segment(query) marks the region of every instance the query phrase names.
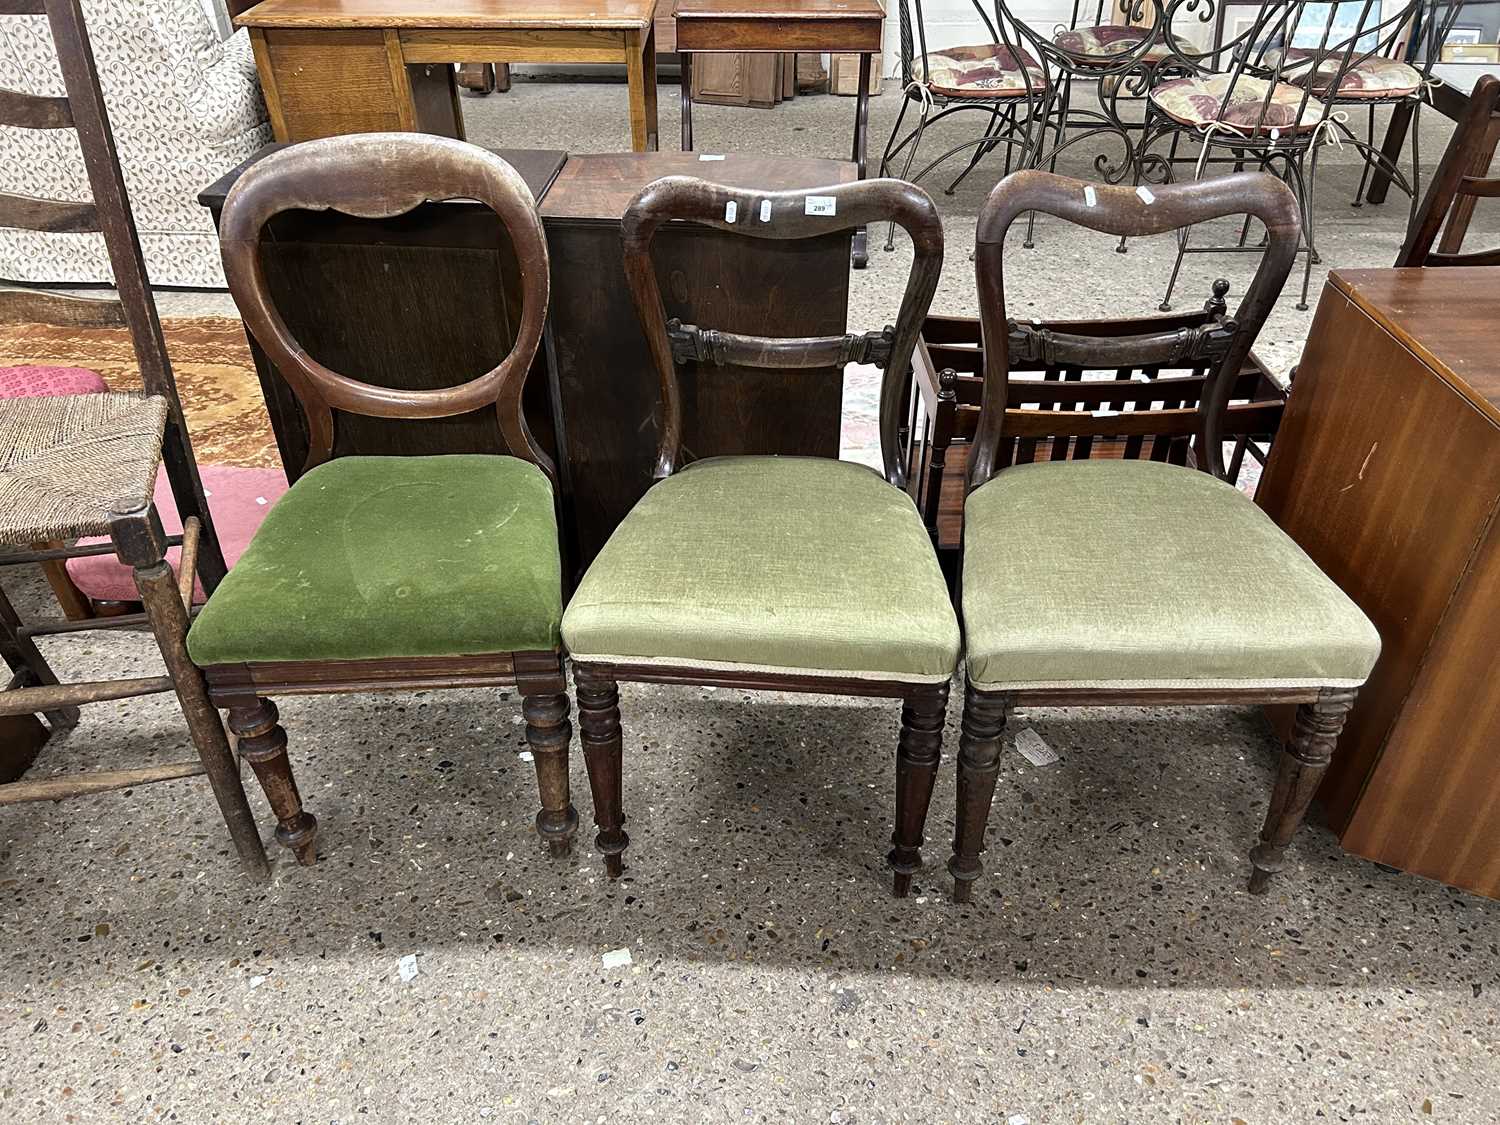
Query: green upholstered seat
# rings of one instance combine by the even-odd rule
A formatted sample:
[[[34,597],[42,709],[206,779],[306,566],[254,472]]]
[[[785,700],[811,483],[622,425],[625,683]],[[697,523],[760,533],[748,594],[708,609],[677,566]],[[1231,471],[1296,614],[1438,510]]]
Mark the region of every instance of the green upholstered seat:
[[[980,688],[1356,686],[1364,682],[1379,653],[1379,635],[1359,609],[1244,493],[1199,471],[1147,461],[1089,460],[1041,463],[1007,468],[969,496],[965,506],[962,593],[969,679]]]
[[[551,485],[539,468],[515,458],[487,454],[409,457],[346,457],[321,465],[301,477],[273,508],[233,569],[205,605],[189,632],[188,651],[198,665],[268,661],[354,660],[548,650],[557,646],[561,606],[560,565]]]
[[[866,467],[820,458],[728,457],[699,462],[655,485],[622,522],[589,569],[563,616],[564,644],[575,659],[814,674],[916,682],[940,682],[952,675],[959,649],[959,629],[930,540],[911,499]]]

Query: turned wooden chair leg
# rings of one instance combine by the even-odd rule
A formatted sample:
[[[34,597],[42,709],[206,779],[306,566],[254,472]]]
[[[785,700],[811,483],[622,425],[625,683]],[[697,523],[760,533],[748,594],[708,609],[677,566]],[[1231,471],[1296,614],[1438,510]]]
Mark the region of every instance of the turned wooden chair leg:
[[[575,670],[578,701],[579,723],[594,807],[594,819],[599,830],[595,843],[604,856],[608,875],[613,879],[623,873],[623,855],[629,841],[623,827],[625,821],[622,809],[622,740],[617,685],[614,680]]]
[[[924,839],[923,832],[941,756],[941,746],[949,689],[947,682],[911,694],[903,709],[897,756],[896,819],[888,861],[894,873],[893,892],[899,898],[908,895],[913,874],[922,868],[920,849]]]
[[[220,715],[209,700],[206,683],[188,656],[185,643],[189,621],[172,570],[165,560],[159,560],[154,566],[134,568],[135,583],[175,687],[177,698],[215,797],[245,869],[260,879],[270,876],[268,860],[241,781],[239,768],[228,742]]]
[[[541,806],[536,818],[536,829],[554,857],[564,857],[570,853],[578,822],[578,816],[571,802],[569,782],[569,744],[572,737],[567,694],[545,694],[522,695],[522,708],[526,723],[526,736],[533,755]]]
[[[954,880],[953,901],[960,904],[971,901],[972,885],[984,871],[981,856],[1000,763],[1004,730],[1008,720],[1009,698],[1005,696],[983,695],[970,686],[966,690],[959,747],[954,846],[947,868]]]
[[[1311,801],[1330,762],[1338,739],[1356,695],[1355,690],[1325,690],[1316,702],[1302,704],[1297,708],[1293,736],[1282,754],[1270,807],[1258,844],[1251,852],[1253,868],[1248,890],[1254,894],[1264,893],[1272,875],[1283,869],[1286,848],[1302,824]]]
[[[250,763],[278,820],[277,841],[292,850],[299,865],[314,864],[317,822],[313,815],[304,811],[286,751],[287,739],[285,730],[279,725],[277,709],[271,700],[258,699],[229,707],[229,728],[238,737],[241,754]]]

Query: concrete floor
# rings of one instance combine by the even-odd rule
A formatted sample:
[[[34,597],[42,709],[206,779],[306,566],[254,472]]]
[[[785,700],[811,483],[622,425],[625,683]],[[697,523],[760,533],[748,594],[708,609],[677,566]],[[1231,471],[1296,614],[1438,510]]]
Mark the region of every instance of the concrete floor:
[[[274,880],[263,887],[238,874],[207,786],[189,781],[63,804],[9,807],[0,818],[0,1121],[488,1121],[1110,1122],[1495,1121],[1500,1115],[1496,1020],[1500,978],[1500,905],[1345,855],[1325,828],[1308,827],[1267,898],[1245,895],[1246,857],[1270,791],[1275,745],[1252,709],[1050,710],[1023,715],[1062,756],[1041,769],[1008,752],[995,799],[986,874],[971,908],[946,902],[954,790],[950,755],[931,806],[927,873],[906,902],[889,899],[886,873],[897,707],[888,703],[699,690],[625,688],[627,874],[610,885],[583,831],[571,861],[547,858],[531,827],[535,793],[514,694],[477,691],[283,701],[301,791],[322,825],[320,865],[300,870],[276,847]],[[1165,279],[1166,247],[1133,246],[1128,254],[1044,223],[1036,251],[1013,254],[1016,309],[1056,315],[1153,308]],[[465,101],[473,137],[491,143],[605,150],[625,143],[623,89],[520,83],[510,95]],[[83,725],[45,750],[37,775],[180,755],[185,740],[173,707],[159,698],[86,710]],[[809,97],[768,112],[703,109],[699,144],[814,152],[841,148],[853,101]],[[1387,264],[1399,242],[1400,206],[1352,211],[1352,178],[1341,164],[1319,186],[1328,265]],[[68,678],[148,674],[156,654],[139,634],[53,640],[46,651]],[[991,173],[980,172],[944,206],[951,249],[937,308],[973,308],[967,239]],[[901,250],[858,276],[852,324],[879,324],[894,310]],[[1284,301],[1262,344],[1283,369],[1298,352],[1308,320]],[[1194,258],[1182,298],[1197,301],[1220,272],[1242,287],[1249,261]],[[7,591],[32,608],[46,602],[39,582],[7,573]],[[165,315],[209,311],[213,296],[164,295]],[[586,827],[591,807],[575,742],[574,796]],[[897,98],[877,99],[871,136],[882,142]],[[270,814],[246,770],[252,803],[270,841]],[[672,134],[677,99],[664,90],[663,131]],[[603,955],[625,947],[633,963],[607,968]],[[397,963],[414,954],[419,974],[403,982]],[[956,701],[944,745],[956,747]]]

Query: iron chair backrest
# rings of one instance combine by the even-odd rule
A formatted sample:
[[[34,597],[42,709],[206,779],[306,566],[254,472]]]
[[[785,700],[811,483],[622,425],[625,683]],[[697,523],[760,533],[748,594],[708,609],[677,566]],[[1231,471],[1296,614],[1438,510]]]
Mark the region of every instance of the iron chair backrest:
[[[295,393],[309,421],[308,469],[331,458],[334,440],[333,410],[381,418],[424,419],[449,417],[493,406],[504,442],[512,454],[538,465],[555,481],[556,468],[530,432],[522,408],[523,384],[540,342],[548,304],[550,280],[547,246],[534,200],[522,177],[500,156],[461,141],[417,133],[366,133],[314,140],[283,149],[256,163],[237,181],[226,198],[220,220],[221,253],[230,290],[249,329]],[[275,216],[290,210],[333,210],[359,218],[380,219],[401,215],[426,203],[468,198],[488,206],[500,219],[514,247],[522,292],[522,311],[512,349],[488,372],[452,387],[423,390],[382,387],[333,371],[308,355],[289,329],[275,305],[260,254],[262,230]]]
[[[1487,178],[1485,174],[1496,148],[1494,137],[1500,134],[1500,78],[1488,74],[1479,79],[1435,172],[1427,192],[1413,216],[1395,267],[1467,265],[1471,266],[1500,265],[1500,248],[1464,253],[1459,251],[1468,223],[1467,215],[1454,210],[1465,198],[1500,197],[1500,178]],[[1442,243],[1450,249],[1432,249],[1446,221],[1448,227]]]
[[[896,486],[904,486],[905,472],[897,442],[903,409],[902,396],[916,343],[939,279],[943,257],[943,229],[933,201],[921,188],[895,179],[872,179],[808,190],[761,192],[711,183],[694,177],[672,176],[649,183],[630,201],[622,220],[624,269],[660,382],[661,412],[655,479],[664,479],[677,469],[683,430],[681,391],[676,364],[691,359],[764,368],[815,368],[850,362],[872,362],[884,368],[879,414],[884,477]],[[813,239],[880,222],[896,222],[913,241],[914,257],[895,325],[879,333],[790,339],[732,334],[668,322],[651,252],[653,239],[663,224],[676,220],[688,221],[723,231],[756,238],[783,240]]]
[[[967,491],[976,489],[994,476],[1008,397],[1013,348],[1046,349],[1050,362],[1102,367],[1190,361],[1203,363],[1210,373],[1198,403],[1194,436],[1198,467],[1221,479],[1225,477],[1221,444],[1222,422],[1236,379],[1265,320],[1282,289],[1296,254],[1300,233],[1297,201],[1287,185],[1268,173],[1239,173],[1209,180],[1164,185],[1145,192],[1093,184],[1040,171],[1026,170],[1004,178],[993,190],[980,211],[977,230],[976,273],[985,362],[981,412],[969,464]],[[1247,214],[1265,224],[1269,243],[1251,283],[1233,316],[1196,329],[1160,331],[1104,338],[1050,331],[1044,339],[1007,318],[1004,283],[1004,240],[1013,221],[1029,211],[1039,211],[1109,235],[1135,237],[1167,233],[1225,216]]]
[[[1265,82],[1265,89],[1250,99],[1262,102],[1254,125],[1239,131],[1252,133],[1263,143],[1271,128],[1277,128],[1282,145],[1311,143],[1313,128],[1304,123],[1310,107],[1320,125],[1344,97],[1339,94],[1347,77],[1368,60],[1391,55],[1394,45],[1409,29],[1417,10],[1425,0],[1408,0],[1394,13],[1384,15],[1381,0],[1334,0],[1330,3],[1315,3],[1308,0],[1280,0],[1262,5],[1248,28],[1204,49],[1195,46],[1184,30],[1199,27],[1212,5],[1204,6],[1203,0],[1171,0],[1161,34],[1174,59],[1203,74],[1222,73],[1229,76],[1220,106],[1226,106],[1248,87],[1247,79]],[[1287,85],[1301,92],[1295,105],[1273,102],[1277,89]],[[1350,8],[1356,11],[1352,28],[1343,21]]]

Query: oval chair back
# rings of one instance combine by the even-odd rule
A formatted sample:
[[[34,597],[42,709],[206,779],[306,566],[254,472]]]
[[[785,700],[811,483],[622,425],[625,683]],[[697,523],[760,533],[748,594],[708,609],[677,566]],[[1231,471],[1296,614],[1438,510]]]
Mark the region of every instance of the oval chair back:
[[[872,179],[807,190],[761,192],[717,184],[686,176],[671,176],[651,182],[630,201],[622,220],[625,272],[659,380],[661,397],[660,435],[654,477],[662,480],[679,466],[683,429],[682,394],[676,366],[691,360],[776,369],[821,368],[853,362],[871,363],[884,368],[879,413],[883,474],[893,485],[904,486],[905,472],[898,441],[911,358],[942,270],[943,228],[932,199],[919,187],[894,179]],[[664,224],[677,219],[752,238],[784,240],[814,239],[886,220],[902,227],[914,242],[914,257],[895,325],[878,332],[792,339],[736,334],[668,321],[651,253],[653,238]]]
[[[529,430],[522,408],[523,385],[541,339],[549,298],[549,255],[534,199],[520,175],[498,155],[458,140],[416,133],[368,133],[325,138],[287,147],[254,164],[236,183],[225,200],[220,223],[221,253],[229,288],[250,332],[294,391],[308,420],[308,469],[331,458],[334,441],[334,409],[379,418],[420,419],[452,417],[493,406],[505,444],[513,455],[538,465],[556,483],[556,468]],[[358,218],[377,219],[399,216],[426,203],[470,198],[488,206],[500,219],[514,248],[522,294],[519,324],[510,352],[486,373],[447,388],[418,390],[383,387],[331,370],[306,353],[276,308],[259,252],[263,228],[276,216],[289,210],[335,210]]]
[[[1012,349],[1044,346],[1059,363],[1102,369],[1189,360],[1209,372],[1197,407],[1194,436],[1198,467],[1222,479],[1225,475],[1221,445],[1222,423],[1232,387],[1267,316],[1283,288],[1297,250],[1300,232],[1297,201],[1288,187],[1269,173],[1239,173],[1211,180],[1165,185],[1142,191],[1093,184],[1035,169],[1008,175],[993,190],[980,211],[977,230],[976,271],[985,362],[981,410],[968,467],[967,492],[978,488],[994,476],[1008,398]],[[1015,219],[1034,210],[1110,235],[1133,237],[1169,233],[1190,225],[1232,215],[1250,215],[1265,225],[1269,241],[1255,276],[1234,314],[1192,330],[1160,330],[1106,337],[1047,332],[1045,342],[1032,339],[1041,329],[1013,322],[1006,313],[1004,277],[1004,240]]]

